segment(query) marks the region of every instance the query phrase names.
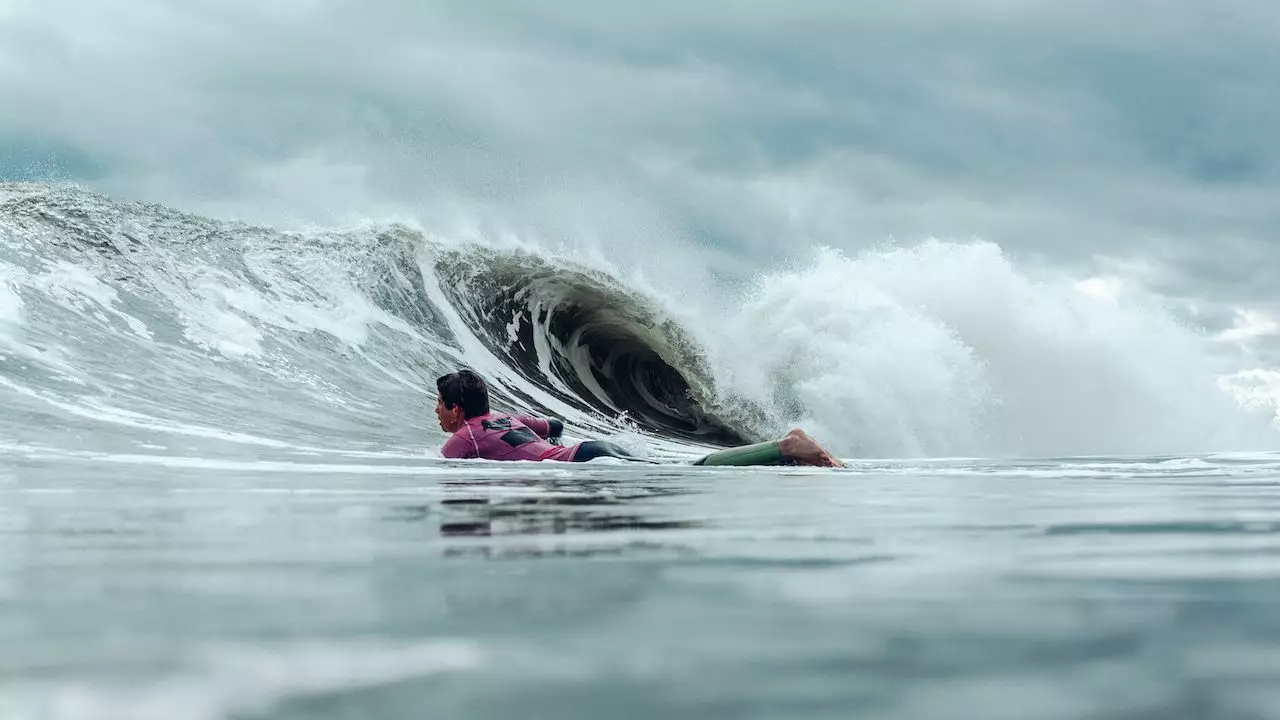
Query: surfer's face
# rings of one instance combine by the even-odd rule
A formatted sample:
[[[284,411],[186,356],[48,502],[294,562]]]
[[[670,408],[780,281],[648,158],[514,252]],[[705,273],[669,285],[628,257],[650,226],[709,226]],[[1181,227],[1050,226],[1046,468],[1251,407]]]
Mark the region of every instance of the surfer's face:
[[[436,410],[437,417],[442,430],[451,433],[456,431],[462,424],[462,408],[461,404],[451,409],[446,407],[442,397],[438,396]]]

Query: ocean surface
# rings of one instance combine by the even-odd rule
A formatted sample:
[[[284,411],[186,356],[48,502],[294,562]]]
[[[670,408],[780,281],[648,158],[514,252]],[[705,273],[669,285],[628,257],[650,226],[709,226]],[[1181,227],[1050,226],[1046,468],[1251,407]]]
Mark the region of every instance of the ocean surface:
[[[448,237],[400,222],[290,231],[228,222],[62,186],[0,184],[0,720],[332,718],[1280,718],[1280,452],[1273,405],[1244,391],[1234,360],[1158,303],[1120,301],[1061,271],[1020,266],[991,244],[926,243],[850,256],[823,250],[796,266],[700,286],[506,237]],[[433,413],[435,377],[463,365],[491,379],[496,406],[562,417],[572,438],[608,437],[661,464],[442,461]],[[848,462],[847,469],[690,467],[685,461],[714,448],[773,436],[801,425]]]

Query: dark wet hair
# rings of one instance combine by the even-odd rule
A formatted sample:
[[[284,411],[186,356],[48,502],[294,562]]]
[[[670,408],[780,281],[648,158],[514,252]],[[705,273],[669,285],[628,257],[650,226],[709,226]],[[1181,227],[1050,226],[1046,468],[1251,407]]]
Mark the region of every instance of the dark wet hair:
[[[462,407],[465,419],[484,415],[490,413],[489,396],[486,383],[478,374],[470,370],[461,370],[438,378],[436,382],[438,391],[446,408],[451,409],[458,406]]]

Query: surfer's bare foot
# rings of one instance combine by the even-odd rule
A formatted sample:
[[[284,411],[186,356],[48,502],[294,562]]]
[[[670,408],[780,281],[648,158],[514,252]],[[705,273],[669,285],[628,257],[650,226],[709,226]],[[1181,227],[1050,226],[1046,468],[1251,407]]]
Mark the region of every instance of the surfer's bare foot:
[[[843,467],[842,463],[836,459],[801,429],[797,428],[790,432],[778,442],[778,446],[781,453],[786,457],[800,464],[824,467]]]

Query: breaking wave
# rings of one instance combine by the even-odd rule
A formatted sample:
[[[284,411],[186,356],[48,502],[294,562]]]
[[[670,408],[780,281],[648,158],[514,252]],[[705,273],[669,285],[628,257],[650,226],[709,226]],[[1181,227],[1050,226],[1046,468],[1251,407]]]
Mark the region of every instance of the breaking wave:
[[[495,406],[560,415],[578,437],[627,434],[659,452],[741,443],[803,424],[845,456],[1163,453],[1275,446],[1268,408],[1243,409],[1219,384],[1230,373],[1203,339],[1154,305],[1090,296],[1065,274],[1021,271],[995,245],[933,242],[848,256],[826,249],[785,270],[755,278],[727,303],[731,314],[694,305],[676,288],[642,287],[607,269],[524,244],[459,242],[396,223],[297,233],[200,217],[151,204],[119,202],[70,186],[0,185],[0,421],[14,446],[61,446],[86,450],[241,454],[248,448],[297,452],[433,452],[443,438],[433,418],[434,378],[460,366],[474,367],[492,380]]]

